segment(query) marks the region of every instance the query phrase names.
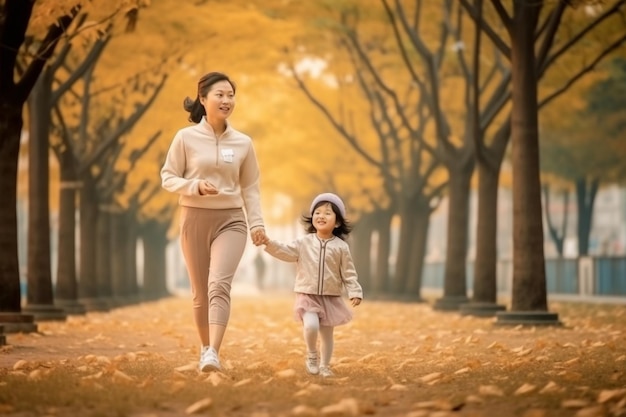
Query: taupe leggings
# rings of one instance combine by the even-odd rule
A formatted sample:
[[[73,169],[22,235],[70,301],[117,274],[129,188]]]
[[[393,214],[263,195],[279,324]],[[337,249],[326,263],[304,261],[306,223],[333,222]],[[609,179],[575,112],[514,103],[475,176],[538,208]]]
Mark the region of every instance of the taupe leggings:
[[[189,276],[191,285],[194,319],[200,335],[206,335],[208,340],[209,323],[226,326],[229,320],[230,312],[230,292],[233,278],[246,246],[247,234],[247,227],[245,217],[242,209],[207,209],[187,207],[181,207],[180,232],[181,246]]]

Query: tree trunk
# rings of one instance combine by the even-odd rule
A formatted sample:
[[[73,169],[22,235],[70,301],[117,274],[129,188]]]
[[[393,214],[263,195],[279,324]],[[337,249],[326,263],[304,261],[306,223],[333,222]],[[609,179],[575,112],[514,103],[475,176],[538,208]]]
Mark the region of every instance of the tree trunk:
[[[96,257],[97,293],[100,307],[104,310],[108,310],[110,299],[112,295],[111,272],[111,223],[109,206],[101,205],[99,209],[97,220],[97,253]]]
[[[424,265],[424,260],[426,253],[431,210],[428,201],[419,200],[415,206],[414,215],[415,217],[413,231],[413,238],[411,246],[411,253],[408,271],[408,277],[406,285],[405,294],[409,300],[423,301],[421,294],[423,269]]]
[[[365,292],[376,293],[371,276],[371,260],[370,256],[371,244],[371,219],[369,215],[364,214],[355,225],[350,241],[354,261],[358,274],[360,282]]]
[[[49,204],[49,159],[48,132],[50,124],[49,110],[50,90],[48,86],[52,81],[48,72],[44,70],[31,93],[29,101],[29,160],[28,169],[29,173],[28,182],[28,247],[27,251],[28,267],[27,280],[28,284],[27,297],[27,304],[44,305],[53,305],[53,299],[51,265]]]
[[[54,298],[51,269],[50,219],[49,200],[49,155],[50,97],[52,78],[50,72],[47,68],[41,74],[31,92],[29,102],[29,119],[30,127],[29,131],[28,198],[28,229],[27,266],[27,304],[23,311],[33,314],[36,321],[53,320],[64,320],[68,317],[63,310],[54,306]]]
[[[141,234],[144,252],[143,257],[144,271],[143,276],[142,299],[147,300],[155,300],[169,295],[165,272],[167,270],[166,259],[166,251],[168,242],[167,237],[167,232],[170,224],[160,223],[155,220],[151,220],[141,228]]]
[[[513,194],[513,288],[512,311],[547,311],[547,303],[543,231],[541,205],[541,190],[539,172],[537,79],[534,46],[536,24],[541,3],[522,0],[515,0],[514,5],[514,16],[512,24],[511,64],[513,69],[512,78],[512,136]]]
[[[448,164],[449,182],[449,203],[446,253],[443,297],[437,300],[433,307],[437,310],[457,310],[461,304],[468,302],[467,293],[466,270],[469,224],[469,188],[474,165],[474,155],[464,161],[456,161],[456,165]]]
[[[137,253],[138,227],[134,210],[127,210],[124,214],[125,229],[126,235],[126,248],[125,265],[127,278],[126,285],[126,292],[129,302],[133,304],[139,302],[139,289],[137,277]]]
[[[552,221],[551,210],[550,188],[547,184],[542,186],[544,201],[543,205],[544,207],[545,217],[550,237],[555,245],[558,256],[562,258],[564,254],[564,244],[566,236],[567,226],[567,219],[569,196],[569,190],[563,190],[562,213],[563,213],[560,230],[559,231]]]
[[[81,186],[76,177],[73,157],[68,149],[64,154],[59,155],[60,175],[60,195],[57,267],[57,278],[55,296],[56,303],[61,306],[70,314],[85,314],[86,308],[78,300],[77,265],[76,260],[76,191]]]
[[[579,256],[583,256],[588,255],[589,249],[589,241],[592,224],[593,212],[593,208],[597,191],[599,187],[599,180],[595,179],[591,180],[591,182],[588,186],[586,179],[578,179],[576,183],[577,204],[578,218],[577,232],[578,236],[578,252]]]
[[[390,281],[390,270],[389,259],[391,248],[391,224],[392,213],[387,210],[376,210],[373,214],[375,228],[378,232],[378,239],[376,255],[376,267],[374,271],[375,292],[380,295],[385,292]]]
[[[20,139],[23,124],[22,115],[23,103],[15,102],[9,94],[0,94],[0,194],[4,200],[0,207],[0,260],[0,312],[21,312],[20,273],[18,255],[17,217],[17,176]]]
[[[498,221],[498,202],[499,178],[502,162],[509,142],[511,130],[510,115],[495,133],[489,146],[484,146],[485,140],[481,139],[482,146],[476,147],[476,162],[478,166],[478,201],[476,235],[476,254],[474,264],[474,273],[473,296],[470,303],[461,306],[461,314],[488,317],[495,315],[499,311],[506,310],[505,306],[497,304],[497,281],[498,241],[497,237]]]
[[[59,214],[58,249],[56,298],[60,300],[77,300],[77,295],[75,245],[76,221],[75,202],[76,194],[75,189],[76,179],[72,172],[71,166],[68,167],[63,161],[60,161],[60,194],[59,199],[60,203]]]
[[[112,247],[111,259],[112,289],[113,303],[117,306],[121,306],[127,304],[127,286],[126,251],[127,246],[125,229],[124,214],[120,209],[116,209],[111,215],[111,239]]]
[[[478,162],[478,201],[477,224],[476,255],[474,265],[474,278],[472,302],[483,303],[495,303],[497,298],[497,275],[496,266],[498,257],[497,250],[498,186],[499,164],[495,168],[487,162]]]
[[[89,302],[85,301],[97,298],[98,294],[98,284],[96,276],[96,259],[97,253],[96,249],[98,202],[97,190],[95,182],[88,173],[83,176],[83,186],[80,193],[80,241],[79,296],[82,302],[89,308]]]
[[[399,206],[400,224],[400,232],[395,267],[395,271],[392,277],[391,283],[393,284],[393,293],[397,295],[403,293],[407,285],[410,260],[412,255],[412,244],[414,237],[413,233],[415,229],[415,213],[409,201],[405,199]]]

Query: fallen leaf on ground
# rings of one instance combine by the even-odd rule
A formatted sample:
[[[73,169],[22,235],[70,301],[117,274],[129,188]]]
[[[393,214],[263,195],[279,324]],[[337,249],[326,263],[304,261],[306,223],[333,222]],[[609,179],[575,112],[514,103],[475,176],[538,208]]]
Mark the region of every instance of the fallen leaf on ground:
[[[606,417],[607,413],[603,406],[592,406],[594,407],[589,407],[579,410],[575,415],[575,417]]]
[[[200,400],[187,407],[185,411],[186,414],[196,414],[205,411],[211,407],[212,403],[212,399],[210,398],[206,398],[201,400]]]
[[[348,398],[346,399],[341,399],[338,403],[329,405],[324,407],[320,410],[322,416],[327,417],[341,417],[348,416],[355,417],[359,415],[359,408],[356,399],[352,398]]]
[[[517,389],[514,393],[514,395],[521,395],[529,393],[535,390],[536,388],[536,386],[531,384],[525,383]]]
[[[504,392],[499,388],[497,386],[491,385],[481,385],[479,388],[479,392],[481,395],[500,396],[504,396]]]
[[[429,383],[439,379],[443,376],[442,375],[440,372],[434,372],[436,373],[431,373],[421,377],[420,379],[422,382]]]
[[[612,400],[622,399],[622,398],[626,397],[626,389],[616,389],[614,390],[604,390],[599,393],[598,398],[598,403],[605,403]]]
[[[569,400],[565,400],[561,402],[561,407],[564,408],[581,408],[586,407],[590,404],[588,400],[580,399],[571,399]]]

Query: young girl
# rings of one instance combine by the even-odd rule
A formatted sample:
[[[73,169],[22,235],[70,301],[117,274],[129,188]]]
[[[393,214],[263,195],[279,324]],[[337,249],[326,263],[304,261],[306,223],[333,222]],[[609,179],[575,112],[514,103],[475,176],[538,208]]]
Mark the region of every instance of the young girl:
[[[279,259],[297,264],[294,290],[296,294],[294,310],[295,319],[302,322],[307,353],[305,363],[307,372],[313,375],[319,374],[324,377],[334,376],[329,366],[333,350],[333,331],[335,326],[346,324],[352,319],[352,314],[341,297],[345,289],[353,307],[360,304],[363,296],[348,244],[344,240],[351,231],[351,227],[347,221],[344,203],[336,194],[326,193],[317,196],[313,201],[310,208],[311,215],[302,218],[307,234],[288,245],[267,238],[262,242],[266,244],[266,252]],[[318,332],[321,339],[321,358],[318,353],[317,346]]]

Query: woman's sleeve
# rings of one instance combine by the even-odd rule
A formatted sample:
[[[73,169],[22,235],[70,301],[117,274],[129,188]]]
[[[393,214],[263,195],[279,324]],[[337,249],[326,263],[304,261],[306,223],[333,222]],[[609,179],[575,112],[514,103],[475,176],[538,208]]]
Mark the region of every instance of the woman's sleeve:
[[[263,216],[261,206],[260,183],[260,172],[258,162],[253,144],[250,141],[250,147],[240,169],[240,184],[242,196],[244,202],[249,229],[257,227],[264,227]]]
[[[186,170],[186,152],[182,135],[179,131],[173,139],[169,149],[163,166],[161,170],[162,187],[169,192],[176,193],[189,196],[194,195],[199,195],[199,181],[196,179],[188,179],[183,177]]]

